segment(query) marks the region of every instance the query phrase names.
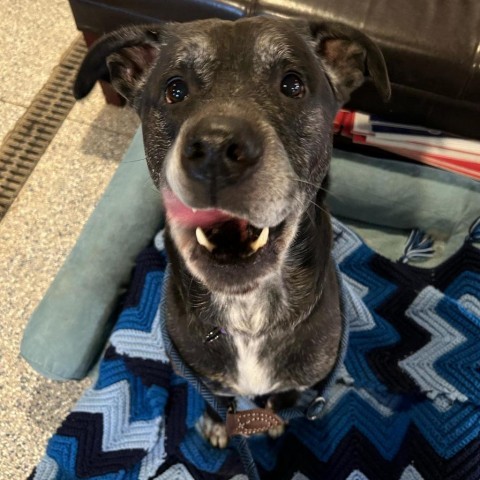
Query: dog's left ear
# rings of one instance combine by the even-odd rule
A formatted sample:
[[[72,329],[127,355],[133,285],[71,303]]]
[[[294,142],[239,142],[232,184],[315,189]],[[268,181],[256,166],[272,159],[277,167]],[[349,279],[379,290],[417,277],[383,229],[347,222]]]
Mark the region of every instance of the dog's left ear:
[[[317,52],[323,61],[326,72],[338,98],[339,102],[343,104],[348,101],[351,93],[363,83],[367,72],[370,76],[384,101],[388,101],[391,94],[391,88],[384,58],[378,46],[367,36],[361,32],[344,24],[332,22],[310,23],[310,29],[317,46]]]
[[[97,81],[102,80],[108,81],[130,104],[134,106],[148,72],[159,55],[162,35],[162,25],[146,25],[126,27],[112,32],[99,39],[89,50],[79,70],[74,86],[74,95],[77,100],[87,96]]]

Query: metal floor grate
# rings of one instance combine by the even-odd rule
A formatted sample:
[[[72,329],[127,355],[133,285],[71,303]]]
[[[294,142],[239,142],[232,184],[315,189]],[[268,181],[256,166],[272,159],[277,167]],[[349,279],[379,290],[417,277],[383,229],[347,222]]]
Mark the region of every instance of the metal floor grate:
[[[0,148],[0,221],[9,208],[72,108],[75,102],[72,92],[73,85],[77,71],[87,51],[83,37],[79,36],[66,51],[59,64],[55,67],[46,83],[34,98],[31,104],[25,113],[18,121],[13,129],[7,136]]]

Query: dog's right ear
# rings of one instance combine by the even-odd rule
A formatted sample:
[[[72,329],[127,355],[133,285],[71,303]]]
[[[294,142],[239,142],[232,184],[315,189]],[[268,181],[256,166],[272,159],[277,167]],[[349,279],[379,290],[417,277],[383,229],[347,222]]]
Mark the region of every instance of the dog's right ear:
[[[159,25],[146,25],[142,26],[128,27],[117,30],[106,35],[93,44],[86,56],[79,70],[74,86],[74,95],[76,99],[85,98],[98,80],[108,81],[131,105],[135,105],[135,101],[149,71],[159,54],[163,27]]]

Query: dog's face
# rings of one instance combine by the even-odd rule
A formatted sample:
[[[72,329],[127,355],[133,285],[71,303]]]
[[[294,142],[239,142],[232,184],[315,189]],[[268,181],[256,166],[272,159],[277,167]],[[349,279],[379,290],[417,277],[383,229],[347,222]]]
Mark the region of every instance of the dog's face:
[[[141,108],[147,157],[154,181],[163,192],[172,238],[191,271],[213,291],[248,290],[259,281],[277,270],[296,230],[300,216],[318,188],[327,170],[331,146],[330,133],[336,106],[335,96],[312,46],[291,24],[264,18],[234,22],[209,21],[177,26],[161,53],[145,87]],[[159,132],[162,139],[168,138],[167,150],[160,147]]]
[[[389,89],[383,58],[372,42],[358,32],[336,24],[312,25],[305,22],[259,17],[233,22],[214,20],[127,29],[112,34],[93,48],[82,67],[76,87],[77,98],[85,93],[100,74],[89,73],[97,66],[97,72],[108,66],[112,83],[141,115],[147,160],[152,179],[164,197],[170,235],[190,271],[212,291],[227,293],[244,292],[256,287],[259,282],[280,269],[297,231],[300,219],[315,196],[328,170],[331,148],[331,127],[338,108],[363,81],[366,63],[384,95],[388,97]]]

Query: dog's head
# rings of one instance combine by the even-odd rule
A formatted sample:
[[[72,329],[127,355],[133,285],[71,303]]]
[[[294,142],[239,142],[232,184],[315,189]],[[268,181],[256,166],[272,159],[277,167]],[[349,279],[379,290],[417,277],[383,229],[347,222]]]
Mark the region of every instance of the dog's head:
[[[334,116],[353,90],[362,84],[367,69],[383,97],[388,98],[390,89],[383,56],[373,42],[360,32],[336,23],[311,24],[305,21],[290,21],[264,17],[254,17],[233,22],[213,20],[125,28],[107,35],[92,47],[80,70],[75,87],[76,98],[85,97],[98,79],[108,80],[139,113],[142,123],[147,162],[153,181],[163,194],[171,237],[190,271],[213,291],[242,292],[253,288],[263,279],[279,269],[296,234],[301,217],[315,197],[328,170],[331,148],[331,133]]]

